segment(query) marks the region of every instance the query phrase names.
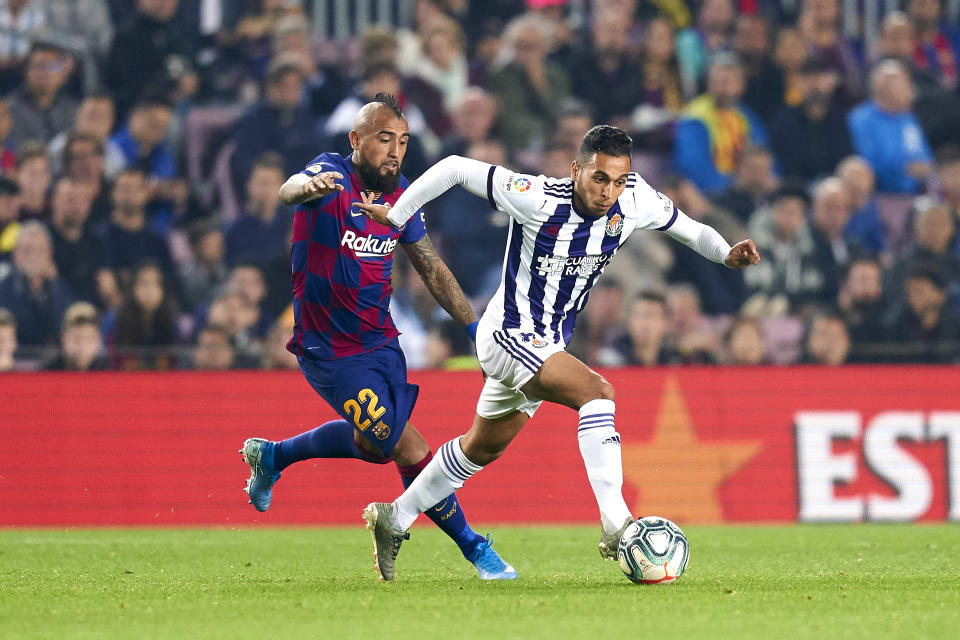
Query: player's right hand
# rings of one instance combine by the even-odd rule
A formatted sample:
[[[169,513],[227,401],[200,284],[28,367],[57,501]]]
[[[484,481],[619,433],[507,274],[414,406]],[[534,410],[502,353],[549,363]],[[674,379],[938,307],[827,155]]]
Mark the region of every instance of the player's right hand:
[[[324,196],[335,191],[341,191],[344,189],[343,185],[335,183],[335,181],[344,177],[341,173],[334,171],[330,171],[317,174],[309,179],[302,187],[303,193],[311,199]]]

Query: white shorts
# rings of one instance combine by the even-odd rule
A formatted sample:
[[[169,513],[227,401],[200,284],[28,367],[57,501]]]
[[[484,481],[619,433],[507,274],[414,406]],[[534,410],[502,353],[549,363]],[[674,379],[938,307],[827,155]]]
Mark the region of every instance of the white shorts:
[[[516,410],[533,416],[541,401],[527,398],[519,389],[533,377],[545,361],[553,354],[564,350],[563,343],[554,343],[542,337],[517,329],[502,329],[490,322],[481,321],[478,326],[476,343],[479,360],[484,371],[488,376],[477,405],[477,413],[482,417],[494,419]]]

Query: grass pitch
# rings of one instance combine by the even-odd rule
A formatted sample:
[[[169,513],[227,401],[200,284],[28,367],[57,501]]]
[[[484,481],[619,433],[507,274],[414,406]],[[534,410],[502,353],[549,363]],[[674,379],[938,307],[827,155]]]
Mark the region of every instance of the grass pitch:
[[[452,545],[428,523],[420,523],[398,557],[398,582],[378,584],[371,565],[369,535],[360,526],[350,529],[132,530],[0,530],[0,638],[46,638],[316,638],[425,639],[434,638],[582,638],[610,640],[648,635],[663,638],[956,638],[960,624],[960,526],[889,526],[687,527],[692,555],[687,573],[673,586],[636,586],[625,579],[615,564],[601,562],[595,548],[599,536],[594,527],[494,527],[497,550],[521,572],[518,582],[482,583]]]

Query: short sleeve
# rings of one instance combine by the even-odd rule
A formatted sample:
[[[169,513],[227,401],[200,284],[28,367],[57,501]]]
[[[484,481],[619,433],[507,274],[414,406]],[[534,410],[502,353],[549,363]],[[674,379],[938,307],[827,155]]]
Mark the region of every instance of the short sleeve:
[[[655,189],[638,177],[636,185],[632,189],[640,228],[662,231],[668,230],[676,220],[679,214],[679,210],[670,198]]]
[[[400,241],[406,244],[412,244],[417,242],[423,238],[426,234],[425,218],[423,209],[419,209],[407,222],[404,226],[401,236]]]
[[[538,209],[538,200],[537,195],[542,189],[540,177],[518,173],[512,171],[501,166],[491,165],[488,172],[486,193],[488,201],[493,208],[506,213],[519,222],[523,223],[532,220],[535,213]]]
[[[323,172],[332,171],[336,171],[344,175],[344,178],[337,180],[337,183],[343,185],[346,190],[350,188],[349,178],[342,167],[338,163],[331,161],[328,154],[322,154],[312,160],[307,165],[299,174],[305,175],[311,177]],[[326,205],[335,200],[339,197],[340,193],[335,191],[320,198],[308,201],[297,206],[309,209],[316,209]]]

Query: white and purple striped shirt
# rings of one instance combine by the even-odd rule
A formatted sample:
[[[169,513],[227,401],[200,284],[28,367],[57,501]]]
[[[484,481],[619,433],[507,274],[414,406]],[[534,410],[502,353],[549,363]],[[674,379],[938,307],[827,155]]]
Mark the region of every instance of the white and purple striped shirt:
[[[722,262],[731,248],[714,229],[693,220],[678,210],[671,200],[651,187],[636,173],[630,173],[623,193],[604,216],[597,218],[580,215],[573,202],[574,180],[519,174],[502,167],[450,155],[436,164],[410,185],[387,216],[393,224],[402,225],[425,203],[457,184],[476,195],[486,196],[493,207],[508,214],[512,219],[507,243],[500,287],[484,313],[484,320],[504,329],[518,329],[536,334],[554,342],[567,344],[572,334],[577,313],[584,308],[591,287],[632,232],[640,228],[664,231],[715,262]]]

